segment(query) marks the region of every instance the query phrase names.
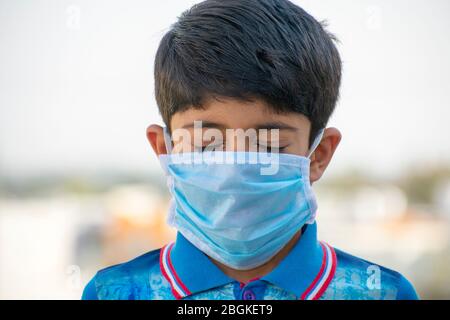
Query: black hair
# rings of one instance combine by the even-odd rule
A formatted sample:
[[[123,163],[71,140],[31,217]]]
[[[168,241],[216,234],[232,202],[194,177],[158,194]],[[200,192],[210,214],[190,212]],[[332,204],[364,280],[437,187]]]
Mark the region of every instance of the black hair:
[[[341,59],[334,43],[335,37],[326,31],[323,25],[298,6],[287,0],[205,0],[184,12],[161,40],[155,59],[155,92],[157,103],[165,124],[169,127],[171,118],[175,113],[192,107],[201,108],[206,99],[214,97],[227,97],[245,100],[261,99],[277,112],[297,112],[306,116],[311,122],[310,143],[321,128],[325,127],[334,109],[338,99],[341,76]]]

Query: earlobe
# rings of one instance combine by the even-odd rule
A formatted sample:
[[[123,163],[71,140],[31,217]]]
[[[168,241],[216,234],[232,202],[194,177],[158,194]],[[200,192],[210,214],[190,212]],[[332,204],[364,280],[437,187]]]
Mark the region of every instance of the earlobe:
[[[327,128],[325,131],[321,142],[311,157],[310,172],[310,179],[311,183],[319,180],[322,176],[331,161],[335,151],[340,143],[342,136],[339,130],[335,128]]]
[[[161,155],[162,154],[167,154],[164,138],[163,128],[159,125],[153,124],[148,127],[146,131],[146,135],[149,142],[152,147],[153,150],[157,156]]]

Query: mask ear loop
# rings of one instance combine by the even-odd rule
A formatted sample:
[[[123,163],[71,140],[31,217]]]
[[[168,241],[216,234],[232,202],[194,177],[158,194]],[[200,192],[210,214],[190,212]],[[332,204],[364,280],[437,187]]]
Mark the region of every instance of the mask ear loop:
[[[163,127],[163,131],[165,144],[166,148],[167,154],[170,154],[172,151],[172,141],[169,133],[167,127]]]
[[[314,140],[312,146],[311,144],[310,150],[307,156],[309,159],[319,145],[323,137],[325,129],[323,129],[325,128],[321,129]]]
[[[170,200],[169,205],[169,209],[167,217],[167,224],[171,226],[175,226],[175,216],[176,206],[175,199],[172,197]],[[172,150],[172,142],[171,137],[168,131],[167,127],[163,127],[163,134],[166,148],[167,154],[171,154]],[[167,177],[168,177],[167,181],[167,185],[169,190],[172,190],[173,184],[173,177],[169,174],[166,172]]]

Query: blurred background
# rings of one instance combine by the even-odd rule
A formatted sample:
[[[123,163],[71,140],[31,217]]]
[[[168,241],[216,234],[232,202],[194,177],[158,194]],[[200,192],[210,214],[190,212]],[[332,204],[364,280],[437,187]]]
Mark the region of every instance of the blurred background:
[[[160,39],[180,14],[198,1],[94,0],[0,0],[0,299],[79,299],[84,286],[98,269],[127,260],[161,246],[174,238],[175,231],[165,225],[169,197],[162,171],[146,140],[145,129],[151,123],[162,123],[154,100],[153,79],[153,60]],[[338,248],[399,271],[412,281],[422,298],[450,299],[450,281],[447,274],[450,269],[450,124],[450,2],[446,0],[340,0],[295,0],[298,4],[319,20],[327,20],[329,30],[339,38],[344,67],[341,98],[330,124],[343,132],[343,140],[327,173],[315,187],[319,202],[319,237]]]

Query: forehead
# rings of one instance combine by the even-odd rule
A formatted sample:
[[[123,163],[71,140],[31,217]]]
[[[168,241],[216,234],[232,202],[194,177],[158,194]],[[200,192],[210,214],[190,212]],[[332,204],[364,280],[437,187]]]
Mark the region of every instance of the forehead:
[[[274,128],[285,129],[289,130],[296,129],[300,131],[309,132],[310,128],[310,122],[307,117],[301,114],[292,112],[286,113],[278,113],[266,103],[264,101],[257,99],[250,101],[245,101],[229,98],[208,99],[203,105],[203,108],[190,108],[184,111],[175,113],[171,120],[171,129],[193,126],[193,122],[200,120],[222,129],[248,129],[252,128],[256,129],[265,128],[269,129]]]

